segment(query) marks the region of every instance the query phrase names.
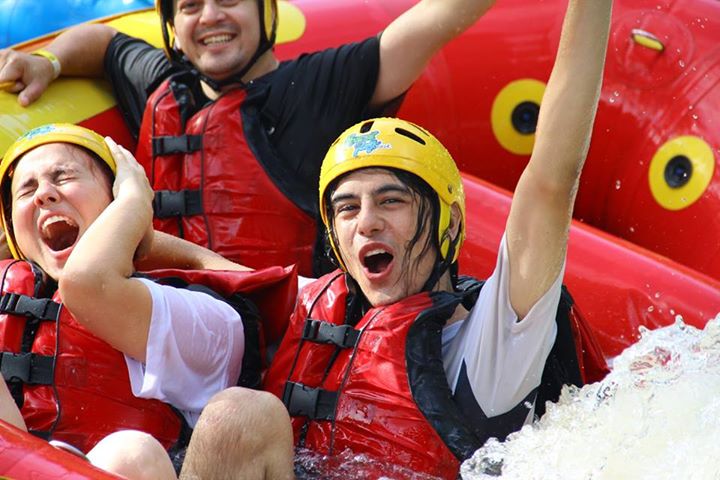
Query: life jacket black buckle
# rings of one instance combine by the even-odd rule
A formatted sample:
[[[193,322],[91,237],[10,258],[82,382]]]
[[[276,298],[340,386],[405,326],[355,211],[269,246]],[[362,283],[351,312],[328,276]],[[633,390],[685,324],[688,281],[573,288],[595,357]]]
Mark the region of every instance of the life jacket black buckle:
[[[342,348],[354,348],[357,343],[361,332],[348,325],[335,325],[328,322],[308,318],[305,323],[301,339],[319,343],[333,344]]]
[[[41,320],[56,320],[60,309],[60,305],[50,299],[46,298],[39,299],[30,297],[26,295],[11,293],[5,293],[0,298],[0,313],[16,315],[20,315]]]
[[[200,190],[183,190],[177,191],[165,190],[155,191],[153,202],[153,209],[156,218],[167,218],[181,216],[189,216],[198,215],[203,212],[202,205],[202,198]]]
[[[159,156],[180,153],[191,153],[202,150],[203,146],[203,139],[202,135],[182,135],[178,136],[160,136],[152,138],[152,144],[153,156]]]
[[[52,384],[53,376],[53,368],[54,358],[51,356],[44,356],[31,353],[21,353],[19,354],[7,352],[0,353],[0,370],[5,380],[9,382],[20,382],[28,384],[44,385],[48,385]]]
[[[287,382],[283,394],[283,401],[287,408],[290,416],[303,416],[313,420],[333,420],[335,413],[335,408],[338,396],[337,392],[307,386],[299,383],[291,382]]]

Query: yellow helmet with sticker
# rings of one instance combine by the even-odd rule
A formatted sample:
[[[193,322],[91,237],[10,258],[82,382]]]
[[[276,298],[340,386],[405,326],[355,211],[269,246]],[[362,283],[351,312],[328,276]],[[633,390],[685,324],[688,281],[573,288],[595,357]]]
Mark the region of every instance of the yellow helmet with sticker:
[[[278,7],[277,0],[257,0],[258,9],[262,20],[260,25],[261,29],[260,36],[261,34],[259,49],[264,46],[269,49],[274,45],[277,31],[277,17]],[[176,53],[174,47],[173,20],[174,18],[174,5],[177,0],[155,0],[155,8],[160,20],[165,51],[167,56],[172,59]]]
[[[39,146],[52,143],[66,143],[80,146],[95,154],[108,165],[112,172],[116,174],[116,164],[109,149],[102,136],[86,128],[72,124],[56,123],[38,127],[31,130],[19,138],[7,149],[0,162],[0,188],[3,193],[0,197],[0,219],[9,249],[14,258],[23,258],[22,254],[17,247],[12,230],[9,226],[11,218],[9,218],[11,212],[9,196],[5,194],[8,187],[5,182],[10,178],[12,171],[11,167],[26,153]]]
[[[446,259],[453,239],[449,238],[448,229],[451,219],[451,206],[457,203],[461,212],[461,225],[459,234],[455,243],[451,263],[457,260],[460,248],[465,237],[465,195],[461,177],[453,158],[441,143],[425,129],[405,120],[393,118],[378,118],[361,122],[348,129],[332,144],[325,157],[321,169],[319,191],[321,217],[326,229],[331,230],[325,202],[325,195],[330,184],[345,174],[357,170],[370,167],[384,167],[406,171],[420,177],[438,194],[440,212],[437,239],[442,258]],[[342,262],[337,247],[330,235],[331,245],[339,261]]]

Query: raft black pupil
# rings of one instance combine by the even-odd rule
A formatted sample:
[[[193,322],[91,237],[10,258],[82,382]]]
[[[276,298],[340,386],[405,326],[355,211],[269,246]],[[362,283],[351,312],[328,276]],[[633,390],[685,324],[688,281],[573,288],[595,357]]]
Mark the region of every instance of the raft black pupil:
[[[525,101],[516,106],[512,113],[512,117],[511,118],[513,126],[520,134],[533,134],[536,130],[540,106],[536,102]]]
[[[665,180],[670,188],[680,188],[688,183],[692,175],[692,164],[688,157],[681,155],[677,155],[670,160],[666,166],[664,174]]]

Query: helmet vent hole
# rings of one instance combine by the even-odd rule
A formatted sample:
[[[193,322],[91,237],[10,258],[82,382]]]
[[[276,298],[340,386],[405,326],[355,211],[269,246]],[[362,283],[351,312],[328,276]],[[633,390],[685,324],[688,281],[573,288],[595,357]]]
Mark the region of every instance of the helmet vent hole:
[[[368,121],[362,125],[360,129],[360,133],[367,133],[372,127],[374,123],[374,121]]]
[[[412,140],[423,145],[426,145],[426,142],[422,138],[415,134],[405,129],[401,128],[395,128],[396,133],[397,133],[411,139]]]

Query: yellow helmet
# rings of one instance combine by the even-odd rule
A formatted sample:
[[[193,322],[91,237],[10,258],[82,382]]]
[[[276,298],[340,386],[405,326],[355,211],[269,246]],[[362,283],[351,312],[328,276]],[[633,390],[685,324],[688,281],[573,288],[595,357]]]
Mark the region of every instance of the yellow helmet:
[[[11,166],[26,153],[39,146],[52,143],[66,143],[81,146],[94,153],[108,165],[112,172],[116,174],[116,164],[109,149],[102,136],[86,128],[71,124],[56,123],[42,126],[32,129],[12,143],[0,161],[0,188],[4,194],[0,196],[0,217],[2,228],[5,233],[7,244],[14,258],[24,258],[16,245],[12,229],[8,227],[10,223],[10,205],[5,203],[11,200],[4,193],[7,187],[6,182],[10,176]]]
[[[446,234],[451,218],[451,206],[456,202],[461,209],[461,227],[450,264],[456,261],[465,235],[465,194],[460,174],[454,160],[445,148],[434,136],[424,129],[410,122],[394,118],[378,118],[361,122],[348,129],[332,144],[325,157],[321,168],[319,192],[321,218],[326,228],[331,231],[325,203],[326,190],[331,183],[346,173],[369,167],[386,167],[406,171],[420,177],[438,194],[440,210],[437,238],[442,259],[446,259],[450,248],[451,239]],[[343,267],[338,249],[330,235],[331,245],[338,259]]]
[[[274,46],[277,30],[277,15],[278,9],[277,0],[257,0],[258,8],[262,19],[261,26],[259,51],[264,51]],[[155,8],[160,20],[165,52],[170,59],[177,59],[174,58],[177,53],[174,48],[173,28],[174,8],[175,0],[155,0]]]

